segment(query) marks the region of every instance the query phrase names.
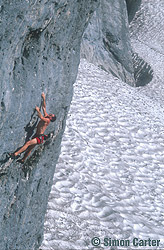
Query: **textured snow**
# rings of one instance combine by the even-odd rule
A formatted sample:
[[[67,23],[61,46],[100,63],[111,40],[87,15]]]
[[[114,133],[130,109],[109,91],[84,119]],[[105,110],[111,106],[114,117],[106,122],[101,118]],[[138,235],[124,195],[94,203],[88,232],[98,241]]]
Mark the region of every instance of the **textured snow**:
[[[164,247],[163,227],[164,223],[164,208],[163,204],[164,196],[164,108],[163,104],[164,90],[164,58],[163,49],[164,45],[163,32],[164,15],[161,14],[164,9],[163,1],[148,1],[144,0],[139,11],[131,25],[131,39],[134,51],[147,62],[151,65],[154,72],[153,79],[149,84],[143,87],[133,88],[93,65],[81,60],[78,77],[74,87],[74,95],[62,144],[62,150],[54,178],[54,183],[49,200],[48,210],[46,216],[44,241],[41,249],[46,250],[83,250],[96,249],[91,244],[91,239],[96,236],[102,239],[106,236],[115,239],[132,239],[136,237],[142,239],[160,239],[160,248]],[[97,249],[109,249],[109,247],[100,247]],[[145,250],[151,247],[144,247]],[[157,249],[156,246],[150,249]],[[131,246],[127,249],[135,248]]]
[[[80,66],[78,77],[74,87],[74,96],[69,114],[65,133],[62,144],[62,150],[61,154],[54,178],[54,183],[49,200],[48,210],[45,225],[45,234],[42,249],[50,250],[65,249],[94,249],[89,241],[95,236],[102,238],[106,236],[119,239],[132,239],[136,237],[143,239],[160,239],[162,247],[164,218],[163,220],[164,210],[163,206],[164,190],[164,158],[163,154],[164,144],[164,129],[163,125],[164,119],[163,108],[155,98],[148,96],[143,93],[143,88],[133,88],[129,86],[100,69],[82,59]],[[150,90],[149,95],[151,95],[151,84],[145,88]]]

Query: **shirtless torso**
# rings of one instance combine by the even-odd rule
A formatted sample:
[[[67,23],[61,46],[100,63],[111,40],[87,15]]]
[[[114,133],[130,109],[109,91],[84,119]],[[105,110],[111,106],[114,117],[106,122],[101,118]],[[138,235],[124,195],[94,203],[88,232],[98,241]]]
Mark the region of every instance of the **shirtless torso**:
[[[50,122],[50,119],[48,118],[44,118],[44,121],[43,119],[39,121],[39,122],[37,126],[36,135],[44,134],[45,131]]]

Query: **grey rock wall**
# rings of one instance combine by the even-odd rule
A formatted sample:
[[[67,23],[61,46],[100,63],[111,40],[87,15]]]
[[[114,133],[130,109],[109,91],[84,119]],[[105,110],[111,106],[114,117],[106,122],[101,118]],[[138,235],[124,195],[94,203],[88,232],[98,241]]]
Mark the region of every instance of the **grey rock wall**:
[[[2,0],[0,6],[0,20],[1,24],[0,29],[0,99],[1,103],[0,122],[0,194],[0,250],[27,250],[38,249],[42,241],[44,218],[46,210],[48,197],[51,187],[56,164],[60,150],[60,145],[62,136],[65,126],[66,118],[72,96],[73,88],[73,84],[76,78],[79,63],[80,45],[82,35],[93,12],[98,5],[98,0],[55,0],[18,1]],[[40,106],[41,100],[40,96],[42,91],[46,93],[47,111],[57,115],[57,121],[50,126],[47,132],[51,135],[50,139],[43,145],[37,147],[23,166],[8,157],[7,152],[12,152],[22,145],[25,141],[32,133],[37,121],[36,113],[34,111],[35,104]]]
[[[153,79],[154,73],[151,66],[142,58],[140,57],[139,56],[137,53],[133,53],[133,57],[134,73],[136,87],[144,86],[148,84]]]
[[[105,70],[120,78],[124,81],[133,86],[135,86],[134,74],[132,57],[132,53],[130,41],[128,19],[126,2],[123,0],[102,0],[100,5],[94,14],[83,36],[82,44],[81,49],[81,56],[85,58],[89,61],[99,66]]]

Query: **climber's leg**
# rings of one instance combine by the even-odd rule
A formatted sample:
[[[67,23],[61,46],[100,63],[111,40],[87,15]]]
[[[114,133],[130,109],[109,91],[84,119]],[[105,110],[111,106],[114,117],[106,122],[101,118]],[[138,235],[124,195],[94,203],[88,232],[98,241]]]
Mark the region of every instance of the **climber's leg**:
[[[31,140],[25,143],[25,144],[21,149],[14,153],[14,155],[15,157],[26,150],[26,148],[27,150],[29,146],[33,146],[37,145],[37,139],[35,138]]]
[[[32,145],[28,147],[25,153],[23,158],[21,160],[22,164],[30,154],[32,150],[36,145]]]

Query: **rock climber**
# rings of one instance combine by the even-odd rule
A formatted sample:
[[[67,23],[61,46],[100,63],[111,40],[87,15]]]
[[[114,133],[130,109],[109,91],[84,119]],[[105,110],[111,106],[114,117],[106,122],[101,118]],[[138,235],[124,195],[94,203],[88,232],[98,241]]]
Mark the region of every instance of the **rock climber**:
[[[46,108],[45,95],[43,92],[41,96],[42,98],[42,108],[44,115],[44,117],[42,114],[39,108],[39,107],[36,106],[35,108],[40,119],[41,119],[38,124],[37,127],[36,133],[35,134],[32,138],[32,139],[26,142],[23,147],[22,147],[17,151],[14,153],[10,153],[10,157],[15,159],[18,155],[25,151],[26,151],[23,158],[20,160],[19,161],[20,163],[24,163],[25,159],[29,156],[33,148],[38,144],[42,144],[44,140],[45,140],[49,137],[46,135],[44,135],[44,133],[47,127],[50,123],[50,122],[54,122],[56,120],[56,116],[53,114],[49,114],[46,112]]]

